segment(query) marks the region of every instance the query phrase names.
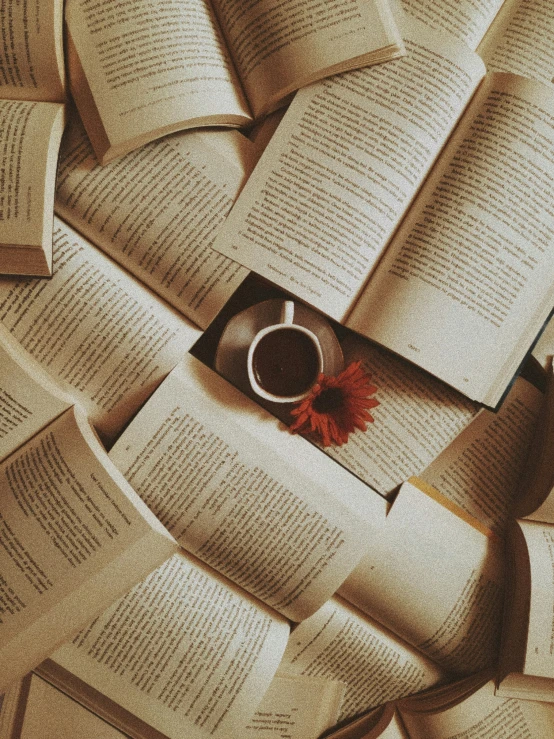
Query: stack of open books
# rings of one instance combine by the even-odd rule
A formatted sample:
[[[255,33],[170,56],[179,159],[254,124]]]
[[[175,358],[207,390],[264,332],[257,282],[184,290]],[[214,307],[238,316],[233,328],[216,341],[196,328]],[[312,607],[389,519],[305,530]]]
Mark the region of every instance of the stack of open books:
[[[33,5],[9,0],[0,7],[0,308],[0,739],[45,739],[62,736],[150,739],[262,737],[368,739],[535,738],[554,735],[554,461],[554,376],[527,356],[554,305],[554,184],[554,12],[546,2],[403,0],[391,9],[385,0],[288,1],[178,0],[122,2],[56,0]],[[376,386],[374,422],[334,448],[288,432],[274,414],[290,423],[290,404],[265,403],[247,386],[245,347],[291,301],[305,336],[316,335],[324,373],[359,361]]]

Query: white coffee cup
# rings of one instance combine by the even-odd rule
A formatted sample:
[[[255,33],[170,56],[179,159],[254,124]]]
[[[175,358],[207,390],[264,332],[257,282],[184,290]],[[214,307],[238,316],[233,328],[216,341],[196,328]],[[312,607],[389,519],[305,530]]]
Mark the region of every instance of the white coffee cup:
[[[278,403],[296,402],[308,396],[323,368],[323,356],[320,343],[316,335],[307,328],[294,323],[294,301],[286,300],[283,304],[279,323],[265,327],[256,334],[249,348],[247,362],[248,376],[252,388],[261,398]]]

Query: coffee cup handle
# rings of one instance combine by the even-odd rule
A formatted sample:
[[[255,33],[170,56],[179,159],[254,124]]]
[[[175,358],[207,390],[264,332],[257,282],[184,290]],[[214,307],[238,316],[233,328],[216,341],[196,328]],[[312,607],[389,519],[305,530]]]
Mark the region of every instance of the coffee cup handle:
[[[281,313],[280,323],[287,325],[292,325],[294,318],[294,302],[290,300],[284,301],[282,306]]]

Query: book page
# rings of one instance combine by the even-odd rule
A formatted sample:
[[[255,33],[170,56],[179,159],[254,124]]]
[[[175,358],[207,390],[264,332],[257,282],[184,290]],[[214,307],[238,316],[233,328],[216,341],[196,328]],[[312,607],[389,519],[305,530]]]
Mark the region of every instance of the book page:
[[[274,415],[249,398],[197,358],[189,353],[172,372],[197,394],[202,394],[205,405],[213,407],[220,418],[230,418],[250,435],[262,439],[265,445],[272,449],[276,456],[300,467],[302,474],[328,490],[353,512],[359,521],[363,520],[368,527],[379,527],[384,523],[389,505],[383,497],[347,471],[319,449],[301,436],[290,432]]]
[[[0,467],[0,530],[2,578],[0,582],[0,660],[3,668],[0,677],[0,690],[38,664],[58,645],[176,550],[175,543],[110,462],[83,416],[72,408],[59,417],[24,446],[5,460]]]
[[[32,674],[30,689],[25,709],[24,721],[17,739],[60,739],[64,737],[75,739],[87,739],[92,736],[96,739],[126,739],[123,734],[77,702],[37,676]]]
[[[66,5],[66,21],[71,42],[105,131],[98,132],[84,111],[80,98],[88,96],[82,84],[71,76],[71,88],[94,146],[104,134],[117,156],[148,141],[180,128],[226,122],[237,125],[246,123],[250,116],[210,5],[203,0],[162,1],[153,5],[147,0],[139,0],[131,4],[122,0],[69,0]],[[78,68],[70,66],[71,75]]]
[[[0,460],[3,459],[73,404],[72,399],[56,386],[38,364],[24,352],[4,326],[0,325]]]
[[[401,0],[403,8],[407,15],[406,24],[407,28],[412,18],[424,23],[435,30],[449,33],[455,38],[465,43],[472,49],[476,49],[481,40],[503,4],[504,0]]]
[[[552,446],[554,442],[554,373],[552,363],[550,360],[547,370],[547,380],[545,397],[540,416],[536,425],[536,432],[528,454],[525,473],[521,481],[521,493],[515,502],[513,513],[516,517],[550,523],[554,523],[554,497],[552,491],[554,484],[554,461],[552,453]]]
[[[2,124],[0,131],[0,243],[11,247],[24,246],[42,247],[48,237],[51,243],[53,200],[53,190],[58,150],[64,125],[64,110],[61,104],[20,101],[0,100],[0,117]],[[7,270],[0,261],[0,268],[5,274]]]
[[[524,674],[554,678],[554,536],[554,526],[537,522],[520,520],[518,523],[524,535],[528,553],[531,577],[531,587],[527,645],[525,653]]]
[[[551,310],[554,299],[554,253],[549,247],[554,231],[551,203],[554,198],[554,183],[549,173],[554,157],[554,89],[513,75],[491,75],[483,84],[379,266],[347,325],[430,371],[471,398],[492,406],[497,404]]]
[[[58,214],[177,309],[205,329],[246,276],[247,270],[211,249],[212,240],[231,207],[247,174],[247,162],[238,158],[226,166],[219,153],[209,146],[207,135],[195,132],[173,135],[152,143],[102,167],[98,163],[84,129],[76,121],[64,137],[59,165],[55,207]],[[232,132],[210,131],[211,138],[225,137]]]
[[[287,673],[338,680],[346,684],[346,692],[338,721],[352,718],[384,702],[412,694],[437,683],[446,674],[432,662],[381,625],[361,613],[351,605],[340,598],[334,597],[312,616],[292,630],[281,667]]]
[[[479,47],[478,52],[483,58],[489,70],[510,72],[528,77],[550,85],[554,80],[554,8],[551,3],[540,0],[505,0],[503,7]]]
[[[519,496],[521,489],[520,483],[544,398],[543,394],[524,379],[518,377],[496,414],[485,408],[422,473],[420,477],[496,533],[502,535],[508,522],[513,505]]]
[[[406,39],[407,56],[393,62],[333,77],[298,92],[214,243],[214,247],[336,319],[344,318],[485,71],[480,59],[462,46],[422,30]]]
[[[396,56],[401,52],[401,40],[387,5],[369,0],[353,0],[347,4],[320,0],[305,2],[294,0],[276,3],[271,0],[252,0],[246,3],[236,0],[212,0],[243,86],[255,117],[271,111],[288,94],[310,83],[346,68],[364,65],[361,58],[356,66],[353,60],[375,53],[379,61],[385,60],[396,44]]]
[[[349,437],[347,445],[326,447],[324,451],[383,495],[391,494],[402,482],[413,475],[418,475],[461,431],[477,412],[477,406],[433,377],[387,351],[352,334],[342,344],[346,364],[361,359],[377,390],[375,397],[381,404],[371,411],[375,421],[363,432],[357,431]]]
[[[0,7],[0,98],[62,102],[65,97],[65,78],[62,35],[63,31],[63,0],[49,0],[49,2],[34,2],[30,0],[21,0],[17,2],[4,2]]]
[[[261,153],[247,134],[247,132],[229,128],[219,129],[201,129],[193,133],[202,141],[202,145],[210,151],[215,152],[219,155],[223,155],[229,164],[234,167],[238,167],[242,174],[248,176],[257,162]]]
[[[447,669],[460,673],[474,672],[495,662],[498,650],[503,588],[502,547],[500,543],[457,515],[440,501],[440,496],[433,497],[408,481],[402,487],[392,506],[382,531],[372,539],[370,551],[339,590],[341,595]]]
[[[441,711],[431,712],[413,712],[400,707],[402,718],[409,732],[410,739],[478,739],[486,737],[513,737],[519,739],[536,739],[551,736],[554,729],[554,706],[542,703],[501,698],[494,696],[494,684],[491,680],[482,688],[458,704]]]
[[[168,372],[175,366],[198,336],[199,332],[152,296],[145,288],[61,221],[56,218],[54,237],[56,271],[52,280],[4,280],[0,282],[0,320],[20,343],[63,389],[83,405],[96,428],[107,438],[114,436],[136,411]]]
[[[243,736],[244,727],[270,684],[285,648],[289,630],[287,622],[232,587],[206,568],[184,554],[176,554],[81,632],[70,644],[66,644],[51,657],[55,665],[69,671],[68,685],[79,687],[73,676],[121,707],[171,739],[205,739],[209,736],[222,737]]]
[[[316,739],[325,731],[331,728],[337,720],[344,690],[344,685],[338,681],[315,678],[282,675],[278,673],[271,683],[256,711],[244,729],[243,739]]]
[[[362,556],[372,528],[317,479],[305,475],[300,459],[282,458],[270,447],[235,423],[229,410],[224,418],[210,400],[208,393],[197,392],[174,371],[134,419],[111,450],[111,459],[148,506],[184,548],[265,603],[293,621],[300,621],[313,613],[333,594]]]

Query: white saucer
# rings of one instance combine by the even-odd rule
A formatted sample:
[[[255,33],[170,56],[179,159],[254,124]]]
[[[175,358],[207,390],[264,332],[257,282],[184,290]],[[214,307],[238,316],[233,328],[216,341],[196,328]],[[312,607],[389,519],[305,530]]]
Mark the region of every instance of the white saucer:
[[[248,349],[254,337],[261,329],[279,322],[284,299],[272,299],[251,306],[230,319],[221,335],[216,352],[214,364],[216,371],[246,394],[286,423],[290,420],[289,411],[293,404],[265,401],[252,391],[247,372],[247,361]],[[309,329],[319,338],[323,356],[323,373],[336,376],[344,367],[344,360],[340,344],[330,324],[322,315],[306,306],[295,301],[294,323]]]

